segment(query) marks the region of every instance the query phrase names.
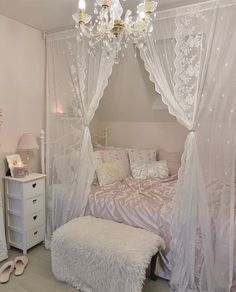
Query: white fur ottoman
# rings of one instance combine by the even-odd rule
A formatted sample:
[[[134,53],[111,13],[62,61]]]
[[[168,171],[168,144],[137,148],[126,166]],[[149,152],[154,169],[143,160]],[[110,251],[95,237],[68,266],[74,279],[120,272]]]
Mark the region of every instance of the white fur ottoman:
[[[89,216],[85,216],[71,221],[60,228],[53,235],[51,248],[52,264],[52,269],[55,276],[58,280],[66,282],[72,285],[83,292],[141,292],[146,274],[146,270],[152,258],[159,250],[164,248],[164,243],[163,239],[151,232],[111,221],[96,218]]]

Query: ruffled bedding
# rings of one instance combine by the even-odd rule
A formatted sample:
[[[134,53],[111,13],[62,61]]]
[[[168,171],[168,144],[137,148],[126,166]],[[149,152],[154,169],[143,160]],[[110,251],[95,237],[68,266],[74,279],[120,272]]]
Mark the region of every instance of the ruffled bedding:
[[[158,179],[159,178],[142,180],[129,177],[121,182],[117,182],[103,187],[95,186],[92,187],[86,212],[87,215],[91,215],[97,217],[124,223],[135,227],[139,227],[151,231],[165,239],[166,247],[163,260],[168,257],[170,250],[170,243],[171,239],[170,234],[170,226],[172,205],[172,201],[175,191],[175,186],[178,178],[174,176],[164,180]],[[169,279],[169,268],[167,262],[161,261],[161,264],[159,264],[156,271],[159,276]]]

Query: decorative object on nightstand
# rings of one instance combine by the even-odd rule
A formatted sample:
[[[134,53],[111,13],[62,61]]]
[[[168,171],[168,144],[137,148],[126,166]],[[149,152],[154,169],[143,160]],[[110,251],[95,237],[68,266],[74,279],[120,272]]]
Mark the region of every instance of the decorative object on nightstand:
[[[44,241],[45,235],[45,175],[42,174],[32,173],[23,178],[5,177],[5,191],[7,238],[8,246],[12,246],[22,250],[25,255],[27,254],[27,250],[41,242]]]
[[[35,149],[39,149],[39,145],[38,144],[35,136],[31,133],[25,133],[20,137],[17,148],[20,151],[26,151],[27,168],[28,172],[29,174],[30,172],[29,166],[30,160],[30,151]]]
[[[13,177],[17,178],[21,178],[25,177],[26,173],[26,165],[22,163],[20,163],[16,165],[13,168]]]
[[[6,157],[9,169],[10,169],[10,175],[13,177],[24,177],[25,175],[25,166],[22,162],[21,158],[19,154],[13,154],[11,155],[7,155]]]

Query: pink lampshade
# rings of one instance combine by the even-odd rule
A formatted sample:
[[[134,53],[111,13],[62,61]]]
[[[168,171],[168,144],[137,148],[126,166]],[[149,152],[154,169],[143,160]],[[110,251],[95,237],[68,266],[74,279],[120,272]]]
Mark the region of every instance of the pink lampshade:
[[[17,149],[20,150],[28,150],[39,149],[39,145],[38,144],[35,136],[31,133],[24,133],[20,138],[18,142],[18,145]]]

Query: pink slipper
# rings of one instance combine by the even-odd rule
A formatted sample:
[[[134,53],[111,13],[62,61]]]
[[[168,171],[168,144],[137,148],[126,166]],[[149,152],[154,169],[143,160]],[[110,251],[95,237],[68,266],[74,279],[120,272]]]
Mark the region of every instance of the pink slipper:
[[[15,272],[13,273],[17,276],[19,276],[23,274],[26,267],[28,263],[28,257],[26,256],[18,256],[20,257],[16,257],[14,261]]]
[[[14,269],[14,261],[9,261],[2,265],[2,267],[0,269],[0,282],[1,284],[6,283],[9,281],[10,277],[11,274]]]

